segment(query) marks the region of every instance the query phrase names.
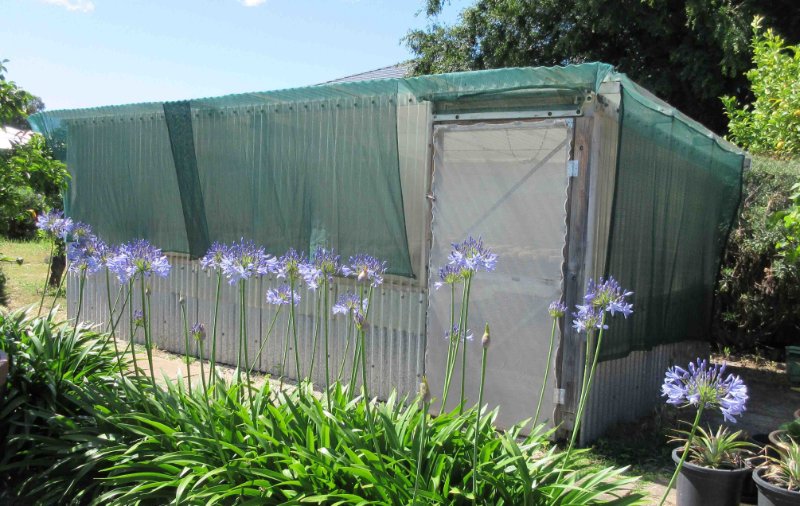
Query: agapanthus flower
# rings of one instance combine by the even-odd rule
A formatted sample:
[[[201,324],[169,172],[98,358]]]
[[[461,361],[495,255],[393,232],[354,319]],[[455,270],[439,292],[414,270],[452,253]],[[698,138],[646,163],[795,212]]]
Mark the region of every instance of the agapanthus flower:
[[[66,239],[70,232],[74,222],[69,218],[65,218],[61,211],[41,213],[37,218],[36,223],[37,228],[57,238]]]
[[[606,329],[609,327],[603,323],[603,311],[600,309],[587,304],[587,305],[577,305],[578,312],[574,313],[573,327],[579,332],[587,332],[596,329]]]
[[[278,278],[293,281],[300,279],[301,275],[301,271],[305,270],[308,262],[305,254],[301,252],[297,252],[294,248],[290,248],[284,255],[279,258],[275,265],[273,270]]]
[[[69,271],[75,273],[79,273],[91,275],[99,271],[107,257],[107,247],[104,242],[92,234],[81,235],[79,240],[69,243],[67,249],[67,258],[69,261]]]
[[[266,274],[275,268],[277,262],[275,258],[268,256],[265,252],[264,248],[257,246],[251,241],[242,238],[239,242],[234,243],[230,246],[228,251],[221,261],[221,268],[231,285],[235,284],[239,281]]]
[[[451,252],[448,257],[448,262],[453,265],[458,267],[466,278],[479,270],[493,271],[496,267],[498,257],[483,245],[482,238],[477,238],[469,237],[461,243],[453,243]]]
[[[205,326],[201,323],[196,323],[190,327],[190,334],[195,340],[199,341],[203,341],[206,337],[206,333]]]
[[[75,222],[70,229],[68,237],[71,242],[78,243],[92,240],[95,236],[92,229],[90,225],[82,222]]]
[[[340,295],[336,302],[332,307],[333,314],[350,315],[358,327],[362,328],[365,321],[368,304],[368,299],[361,300],[360,296],[354,292],[350,291]]]
[[[434,283],[435,290],[438,289],[445,285],[452,285],[463,280],[464,278],[461,268],[459,266],[452,264],[447,264],[438,270],[439,280]]]
[[[229,246],[225,244],[217,242],[214,242],[204,256],[200,260],[201,269],[206,270],[220,270],[222,266],[222,261],[229,252]]]
[[[140,309],[136,309],[133,313],[133,321],[134,327],[144,327],[144,314],[142,310]]]
[[[370,255],[360,254],[355,256],[351,256],[347,265],[342,266],[341,271],[346,276],[355,276],[358,281],[363,282],[369,281],[374,288],[383,283],[383,276],[387,269],[386,262],[380,261]]]
[[[618,312],[627,318],[633,311],[633,305],[625,300],[634,293],[623,289],[617,281],[611,276],[606,280],[601,277],[597,283],[590,279],[587,288],[586,294],[584,298],[585,303],[601,310],[610,312],[612,316]]]
[[[154,274],[161,277],[167,277],[170,271],[170,265],[165,255],[157,248],[144,239],[138,239],[122,245],[117,250],[116,255],[107,262],[108,268],[117,275],[119,280],[122,284],[137,275],[148,277]]]
[[[329,250],[318,246],[313,253],[313,259],[300,267],[300,273],[309,288],[314,289],[318,288],[320,280],[324,277],[331,281],[334,275],[340,273],[340,256],[336,254],[334,249]]]
[[[454,337],[456,338],[460,338],[465,341],[472,341],[474,337],[472,330],[468,329],[462,335],[459,330],[459,325],[455,324],[451,331],[446,331],[444,335],[444,340],[449,340]]]
[[[292,301],[295,306],[300,302],[301,298],[299,292],[298,294],[296,289],[293,294],[289,284],[284,284],[276,288],[274,288],[267,290],[266,297],[266,302],[272,305],[288,305]]]
[[[745,404],[748,399],[747,388],[739,376],[729,374],[723,378],[727,366],[714,364],[709,367],[707,361],[699,358],[694,362],[690,363],[687,370],[675,365],[668,369],[662,387],[662,396],[667,397],[666,402],[677,406],[693,405],[708,408],[718,407],[725,420],[735,424],[735,416],[740,416],[745,410]]]
[[[551,317],[555,319],[563,317],[566,314],[567,308],[565,304],[559,301],[554,301],[548,306],[548,311]]]

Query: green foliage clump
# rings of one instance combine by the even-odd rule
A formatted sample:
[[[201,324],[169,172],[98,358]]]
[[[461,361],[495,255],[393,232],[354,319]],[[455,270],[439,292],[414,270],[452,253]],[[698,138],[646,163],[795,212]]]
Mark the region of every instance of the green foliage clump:
[[[201,388],[188,392],[181,381],[161,386],[131,372],[122,377],[106,339],[79,327],[77,333],[48,319],[30,319],[19,313],[0,317],[0,346],[16,358],[0,412],[0,501],[47,504],[381,504],[522,504],[537,505],[642,504],[641,495],[627,492],[635,479],[623,476],[624,469],[583,467],[583,451],[574,451],[571,460],[551,445],[542,426],[523,438],[520,425],[499,433],[493,423],[497,412],[472,409],[429,417],[419,400],[400,399],[393,395],[384,403],[373,403],[374,427],[370,427],[364,397],[353,398],[346,387],[336,383],[329,392],[331,406],[305,383],[292,392],[276,391],[268,383],[253,392],[252,406],[242,392],[246,384],[217,378],[207,395]],[[475,469],[473,448],[478,448],[477,465],[480,477],[474,496],[471,481]]]
[[[776,246],[781,253],[785,255],[788,261],[797,263],[800,259],[800,182],[792,186],[791,204],[788,208],[777,212],[772,217],[773,225],[777,226],[778,230],[783,234],[783,238],[779,240]]]
[[[32,237],[35,231],[35,213],[45,210],[62,208],[61,192],[66,188],[69,177],[65,164],[54,159],[42,136],[35,133],[26,144],[18,145],[6,153],[0,152],[0,234],[12,237]]]
[[[773,213],[789,208],[792,183],[800,179],[800,161],[785,161],[755,157],[751,170],[746,173],[738,222],[731,232],[722,265],[720,279],[716,290],[714,339],[717,344],[747,351],[760,346],[782,347],[796,342],[800,321],[800,314],[797,310],[797,302],[800,298],[800,264],[792,261],[776,247],[786,237],[779,227],[771,226]]]
[[[754,99],[752,103],[739,107],[737,100],[730,96],[722,98],[729,121],[729,130],[731,139],[754,153],[765,154],[783,158],[800,155],[800,45],[788,45],[785,40],[771,29],[761,30],[761,18],[757,18],[753,23],[754,36],[752,40],[753,62],[756,66],[746,73]]]
[[[69,175],[64,164],[54,158],[43,137],[35,133],[27,143],[17,145],[10,150],[0,152],[0,235],[18,238],[32,238],[35,231],[35,213],[52,209],[62,209],[61,193],[66,187]],[[27,116],[45,107],[40,100],[6,78],[5,60],[0,60],[0,125],[5,126],[9,125],[22,129],[28,129]]]

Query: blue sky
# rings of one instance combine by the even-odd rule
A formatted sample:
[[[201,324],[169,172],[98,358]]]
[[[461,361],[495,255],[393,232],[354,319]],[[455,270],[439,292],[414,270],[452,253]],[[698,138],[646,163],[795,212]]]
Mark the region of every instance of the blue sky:
[[[422,0],[2,0],[2,29],[0,33],[0,59],[7,59],[8,78],[44,100],[48,110],[148,101],[172,100],[309,85],[407,60],[411,55],[399,41],[411,27],[424,27],[428,22],[424,15],[414,16],[424,6]],[[439,19],[452,22],[468,1],[453,0]]]

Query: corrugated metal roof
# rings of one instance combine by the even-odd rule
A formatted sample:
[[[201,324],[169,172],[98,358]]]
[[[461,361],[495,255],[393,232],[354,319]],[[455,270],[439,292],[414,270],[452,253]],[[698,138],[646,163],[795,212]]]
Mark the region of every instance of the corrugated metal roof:
[[[411,63],[406,62],[397,64],[344,77],[324,82],[319,84],[325,84],[360,81],[380,79],[385,79],[409,77],[411,73]]]

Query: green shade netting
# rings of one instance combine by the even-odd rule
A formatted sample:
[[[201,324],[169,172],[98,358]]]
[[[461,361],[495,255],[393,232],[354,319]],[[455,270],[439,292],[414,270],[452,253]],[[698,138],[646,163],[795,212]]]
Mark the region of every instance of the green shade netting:
[[[740,202],[744,155],[622,76],[622,114],[615,193],[606,272],[618,279],[623,286],[633,290],[634,316],[624,322],[614,321],[603,344],[602,359],[626,356],[630,351],[650,349],[658,345],[688,340],[706,340],[711,326],[713,295],[723,250]]]

